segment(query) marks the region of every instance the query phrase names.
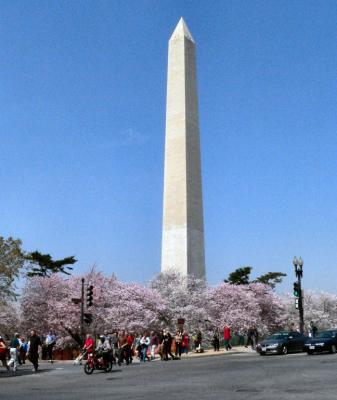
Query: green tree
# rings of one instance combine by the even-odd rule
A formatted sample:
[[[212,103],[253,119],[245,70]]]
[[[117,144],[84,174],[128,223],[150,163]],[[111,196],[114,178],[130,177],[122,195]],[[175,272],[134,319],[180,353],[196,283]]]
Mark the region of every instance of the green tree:
[[[223,280],[227,283],[238,285],[249,284],[249,278],[253,267],[247,266],[246,267],[242,267],[238,268],[233,272],[231,272],[226,280]]]
[[[27,254],[26,259],[29,263],[30,268],[27,273],[27,276],[30,277],[36,276],[49,277],[54,273],[63,273],[69,275],[72,273],[68,272],[74,269],[68,265],[74,265],[77,261],[73,256],[67,257],[63,259],[57,260],[53,260],[49,254],[42,254],[37,251]]]
[[[18,239],[14,239],[10,237],[6,239],[0,235],[0,303],[5,303],[9,300],[12,300],[16,298],[15,287],[15,281],[19,276],[21,271],[24,266],[25,260],[24,255],[21,248],[22,242]]]
[[[250,275],[253,268],[249,266],[241,267],[230,273],[227,279],[223,281],[235,285],[242,285],[252,283],[260,283],[265,284],[269,286],[274,289],[277,284],[282,282],[282,278],[287,274],[280,272],[269,272],[259,277],[252,281],[250,281]]]
[[[252,282],[262,283],[267,285],[274,289],[276,285],[277,284],[282,282],[282,278],[286,276],[286,274],[285,273],[277,272],[269,272],[259,277],[254,281]]]

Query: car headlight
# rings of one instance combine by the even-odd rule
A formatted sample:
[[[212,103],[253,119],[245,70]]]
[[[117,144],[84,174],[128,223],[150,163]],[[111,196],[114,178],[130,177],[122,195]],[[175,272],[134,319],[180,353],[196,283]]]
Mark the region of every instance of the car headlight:
[[[269,345],[268,346],[268,347],[273,348],[275,348],[279,346],[279,343],[274,343]]]
[[[326,344],[324,343],[315,343],[316,346],[323,346]]]

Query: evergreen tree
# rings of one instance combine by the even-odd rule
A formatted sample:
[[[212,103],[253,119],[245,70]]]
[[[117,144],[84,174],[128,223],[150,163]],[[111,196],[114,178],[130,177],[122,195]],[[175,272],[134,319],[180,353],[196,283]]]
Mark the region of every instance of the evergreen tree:
[[[234,285],[246,285],[252,283],[261,283],[270,286],[273,290],[277,284],[282,282],[282,277],[286,276],[286,274],[281,272],[269,272],[259,277],[252,281],[250,281],[250,275],[253,268],[249,266],[241,267],[230,273],[227,279],[223,281]]]
[[[49,254],[42,254],[36,250],[35,252],[29,253],[26,258],[30,265],[30,269],[27,273],[27,277],[39,276],[46,277],[50,277],[51,274],[60,272],[67,275],[71,275],[70,271],[74,269],[68,265],[72,265],[78,261],[73,256],[67,257],[63,259],[57,260],[53,260]]]
[[[276,285],[277,284],[282,282],[282,277],[286,276],[286,274],[285,273],[277,272],[269,272],[263,275],[262,275],[255,280],[254,283],[262,283],[267,285],[274,289]]]
[[[234,272],[230,273],[228,277],[224,282],[229,283],[235,285],[241,285],[248,284],[250,283],[249,279],[252,268],[253,267],[248,266],[247,267],[243,267],[237,268]]]

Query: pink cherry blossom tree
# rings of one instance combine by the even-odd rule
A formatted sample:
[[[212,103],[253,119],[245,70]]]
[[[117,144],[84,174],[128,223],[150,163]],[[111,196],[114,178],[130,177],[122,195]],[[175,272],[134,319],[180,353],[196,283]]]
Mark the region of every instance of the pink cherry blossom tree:
[[[0,335],[7,339],[7,340],[12,337],[14,333],[18,331],[20,324],[20,316],[19,304],[14,302],[9,302],[5,303],[0,303]]]
[[[308,331],[311,320],[320,329],[336,328],[337,324],[337,295],[320,291],[304,291],[304,320],[305,330]],[[296,327],[299,323],[299,313],[295,306],[295,297],[290,293],[283,296],[283,300],[286,308],[287,325],[295,324]]]
[[[91,326],[86,328],[91,332],[100,333],[107,331],[124,329],[131,330],[139,330],[157,328],[165,311],[161,297],[154,291],[136,284],[128,284],[118,281],[115,276],[107,277],[100,272],[92,271],[84,277],[86,283],[94,286],[94,305],[85,311],[92,313],[93,321]],[[71,299],[80,297],[82,276],[73,276],[68,278],[55,274],[50,277],[35,277],[28,279],[24,288],[21,302],[22,314],[22,328],[27,331],[32,328],[37,329],[41,334],[53,330],[58,336],[63,338],[69,334],[74,338],[78,337],[81,328],[80,319],[80,304],[74,304]]]
[[[236,332],[242,334],[246,333],[249,327],[255,326],[261,334],[265,334],[282,326],[283,322],[282,316],[283,308],[279,298],[272,291],[268,286],[262,284],[234,285],[227,283],[223,283],[213,288],[208,288],[206,296],[206,300],[208,304],[209,317],[214,325],[221,329],[226,325]]]
[[[208,311],[205,299],[206,283],[202,280],[198,280],[191,276],[185,277],[174,271],[171,271],[166,273],[162,273],[156,276],[150,283],[150,287],[163,299],[164,305],[164,312],[162,322],[162,326],[173,331],[177,328],[177,323],[179,318],[183,318],[185,322],[184,328],[192,333],[198,329],[207,330],[208,318]]]
[[[135,283],[124,283],[120,281],[114,276],[107,278],[101,273],[93,272],[87,276],[87,281],[94,286],[94,305],[91,311],[94,316],[94,328],[101,331],[106,330],[125,329],[135,331],[135,330],[152,329],[158,327],[161,318],[165,308],[161,298],[155,291]]]
[[[293,296],[278,296],[269,286],[259,283],[253,283],[246,285],[237,285],[226,283],[221,283],[213,287],[191,277],[184,277],[175,272],[160,274],[151,281],[148,287],[133,283],[124,283],[113,276],[106,276],[94,269],[85,275],[65,277],[56,273],[50,277],[34,277],[27,280],[20,301],[20,312],[9,304],[7,309],[1,308],[0,313],[1,322],[0,333],[11,332],[17,327],[21,318],[21,333],[35,327],[42,335],[52,329],[58,335],[61,345],[80,334],[80,305],[72,303],[72,298],[80,298],[81,288],[81,279],[84,278],[86,283],[94,286],[94,305],[85,311],[93,314],[93,323],[85,329],[98,334],[107,331],[126,329],[134,332],[150,329],[168,328],[173,331],[177,326],[178,318],[185,318],[185,329],[192,333],[199,329],[206,333],[216,328],[222,330],[224,325],[230,326],[233,332],[244,334],[250,326],[255,326],[262,336],[281,328],[285,328],[292,322],[297,322],[299,313],[295,310]],[[306,326],[312,320],[322,328],[337,325],[337,296],[327,293],[305,292],[305,310]]]

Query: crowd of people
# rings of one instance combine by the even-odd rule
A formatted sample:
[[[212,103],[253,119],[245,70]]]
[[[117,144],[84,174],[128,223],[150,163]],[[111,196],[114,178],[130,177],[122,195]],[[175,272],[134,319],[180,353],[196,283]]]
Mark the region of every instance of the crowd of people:
[[[154,360],[157,357],[164,361],[181,357],[182,354],[187,354],[190,347],[190,338],[188,333],[179,330],[173,335],[167,330],[163,330],[158,332],[152,331],[151,332],[145,331],[141,333],[135,333],[123,331],[109,333],[107,332],[99,337],[99,340],[96,346],[92,336],[88,333],[83,348],[83,353],[89,353],[94,350],[99,353],[104,357],[109,357],[115,363],[120,365],[124,362],[130,364],[135,356],[142,362]],[[174,354],[171,352],[174,347]]]
[[[15,373],[19,365],[25,364],[27,358],[33,366],[33,371],[37,372],[39,365],[39,351],[41,348],[42,354],[42,358],[45,359],[48,357],[50,362],[53,362],[53,349],[56,342],[56,336],[50,331],[42,340],[35,330],[31,330],[29,338],[27,339],[18,333],[15,333],[7,345],[3,337],[0,336],[0,360],[5,368]]]
[[[91,334],[87,334],[82,349],[82,353],[77,359],[81,361],[89,353],[94,353],[99,354],[105,359],[119,365],[123,363],[128,364],[132,363],[135,356],[142,362],[150,361],[159,358],[163,361],[173,360],[180,358],[183,354],[187,354],[192,349],[197,352],[203,352],[203,338],[202,333],[199,329],[191,335],[186,331],[179,329],[173,334],[167,329],[156,332],[155,331],[131,332],[123,331],[104,332],[96,342]],[[0,337],[0,360],[5,368],[14,372],[17,370],[18,366],[26,363],[27,358],[33,366],[33,371],[38,371],[39,351],[42,355],[42,359],[53,362],[53,352],[56,341],[56,336],[51,332],[40,338],[35,330],[32,330],[29,337],[27,339],[18,333],[14,334],[12,338],[7,345],[2,337]],[[228,326],[224,326],[222,335],[218,329],[214,330],[211,342],[215,351],[219,351],[220,347],[221,335],[224,343],[224,348],[227,352],[231,349],[231,330]],[[246,347],[251,346],[254,350],[258,341],[258,332],[255,327],[251,327],[247,333],[247,342]]]
[[[142,362],[154,360],[157,357],[164,361],[180,358],[183,354],[187,354],[192,349],[196,352],[204,352],[202,331],[198,330],[190,336],[187,331],[177,330],[174,335],[167,330],[163,330],[158,332],[153,331],[149,332],[136,333],[124,331],[114,332],[110,333],[106,332],[100,336],[96,345],[94,339],[89,333],[87,335],[82,354],[78,357],[81,361],[84,354],[95,351],[115,363],[120,365],[124,362],[129,365],[135,356]],[[220,350],[221,335],[223,337],[224,349],[228,352],[231,348],[231,341],[232,337],[230,327],[226,326],[223,329],[223,336],[218,329],[214,330],[211,342],[215,352]],[[258,341],[258,332],[255,327],[251,327],[248,331],[247,336],[247,343],[246,348],[250,345],[252,349],[255,349]]]

